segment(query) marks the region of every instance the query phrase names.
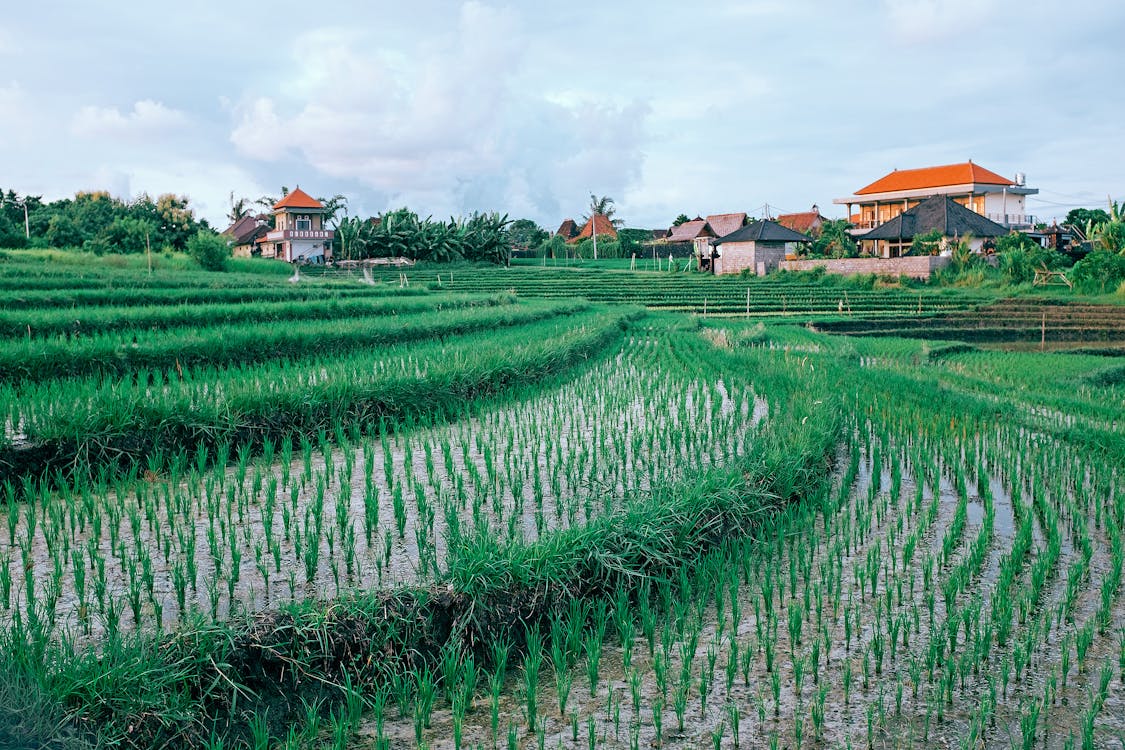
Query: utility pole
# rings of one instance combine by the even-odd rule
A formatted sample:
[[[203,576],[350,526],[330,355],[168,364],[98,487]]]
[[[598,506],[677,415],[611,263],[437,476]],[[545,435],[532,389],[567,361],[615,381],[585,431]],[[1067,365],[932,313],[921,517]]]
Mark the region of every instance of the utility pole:
[[[26,195],[22,202],[22,206],[24,211],[25,217],[25,235],[26,239],[30,239],[29,223],[27,201]]]
[[[591,218],[591,233],[593,240],[593,258],[596,262],[598,258],[597,244],[596,221],[596,216],[599,215],[595,212]]]

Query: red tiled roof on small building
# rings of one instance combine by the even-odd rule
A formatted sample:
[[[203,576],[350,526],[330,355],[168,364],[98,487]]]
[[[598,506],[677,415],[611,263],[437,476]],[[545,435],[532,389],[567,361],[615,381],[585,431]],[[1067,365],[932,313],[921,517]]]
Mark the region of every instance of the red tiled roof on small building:
[[[276,210],[287,208],[292,209],[323,209],[324,207],[321,202],[304,192],[298,187],[274,204],[273,209]]]
[[[571,239],[576,242],[590,237],[594,227],[596,227],[597,235],[604,236],[617,237],[617,231],[610,220],[605,216],[601,214],[595,214],[591,219],[586,222],[576,236]]]
[[[969,161],[964,163],[904,170],[896,170],[857,191],[856,195],[894,192],[968,184],[983,184],[1016,186],[1015,182]]]
[[[777,215],[776,221],[783,226],[794,231],[807,234],[818,229],[821,224],[825,221],[824,217],[820,214],[818,208],[814,205],[811,211]]]

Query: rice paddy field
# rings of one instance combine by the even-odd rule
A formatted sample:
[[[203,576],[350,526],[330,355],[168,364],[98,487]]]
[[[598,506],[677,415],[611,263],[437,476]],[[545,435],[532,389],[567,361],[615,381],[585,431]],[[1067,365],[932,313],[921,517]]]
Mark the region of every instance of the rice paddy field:
[[[1125,746],[1125,370],[1111,336],[1069,334],[1065,351],[997,350],[970,320],[1002,303],[968,294],[847,288],[810,282],[711,279],[662,273],[563,269],[430,269],[310,278],[66,268],[10,262],[0,271],[0,747],[115,748],[1109,748]],[[1111,308],[1068,309],[1068,331],[1113,316]],[[951,338],[926,335],[934,320]]]

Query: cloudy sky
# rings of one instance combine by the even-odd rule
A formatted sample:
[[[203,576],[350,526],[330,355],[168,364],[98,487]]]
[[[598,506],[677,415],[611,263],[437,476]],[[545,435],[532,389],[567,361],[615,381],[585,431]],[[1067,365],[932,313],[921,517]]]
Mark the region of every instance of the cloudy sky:
[[[189,195],[199,214],[223,225],[230,193],[255,198],[297,185],[315,195],[346,194],[353,216],[405,206],[435,217],[494,209],[554,228],[564,218],[581,214],[590,193],[613,196],[628,226],[666,227],[678,213],[801,211],[817,202],[828,216],[844,213],[830,202],[894,169],[973,160],[1004,175],[1022,171],[1041,193],[1029,200],[1029,211],[1046,218],[1125,196],[1124,4],[1113,0],[854,0],[754,0],[747,2],[641,2],[445,0],[291,3],[42,2],[18,4],[0,16],[0,187],[57,199],[84,189],[107,189],[121,197],[169,192]]]

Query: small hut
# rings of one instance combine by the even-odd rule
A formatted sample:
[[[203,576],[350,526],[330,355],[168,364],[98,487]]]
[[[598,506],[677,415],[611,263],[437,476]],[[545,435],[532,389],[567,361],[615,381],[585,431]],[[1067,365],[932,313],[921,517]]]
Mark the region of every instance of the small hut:
[[[795,243],[807,243],[812,241],[808,236],[789,229],[770,219],[755,222],[711,242],[710,268],[716,275],[738,273],[744,270],[752,270],[758,277],[776,269]]]

